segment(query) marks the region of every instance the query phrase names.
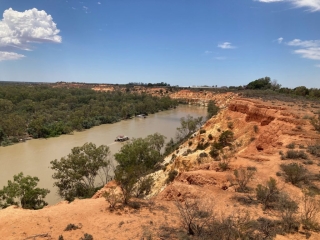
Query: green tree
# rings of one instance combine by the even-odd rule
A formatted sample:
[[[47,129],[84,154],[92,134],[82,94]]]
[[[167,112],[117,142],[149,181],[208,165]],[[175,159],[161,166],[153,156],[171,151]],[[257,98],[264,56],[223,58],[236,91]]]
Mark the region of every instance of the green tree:
[[[253,81],[248,84],[246,88],[249,89],[268,89],[272,88],[272,85],[270,77],[264,77],[266,78],[261,78]]]
[[[49,204],[43,200],[50,191],[48,189],[40,188],[36,187],[39,181],[38,177],[24,176],[22,172],[13,176],[13,181],[8,180],[8,185],[3,187],[0,191],[0,207],[4,208],[13,205],[19,205],[23,208],[28,209],[40,209]]]
[[[218,111],[219,113],[219,108],[215,103],[215,102],[211,100],[208,102],[207,111],[207,118],[209,119],[214,116],[217,115]]]
[[[118,164],[115,171],[115,179],[121,187],[123,193],[124,199],[124,203],[127,204],[130,198],[134,195],[139,196],[150,191],[149,186],[153,183],[152,179],[145,176],[152,171],[156,164],[162,160],[162,155],[161,157],[160,151],[164,143],[164,136],[157,134],[153,134],[155,135],[150,135],[143,139],[143,138],[132,139],[132,140],[124,145],[119,152],[114,155],[116,160]]]
[[[228,146],[232,141],[233,143],[234,137],[234,133],[232,131],[228,130],[224,131],[223,132],[219,137],[219,143],[220,143],[222,147]]]
[[[74,147],[69,155],[58,160],[51,161],[51,169],[57,171],[52,175],[53,179],[58,180],[53,184],[59,188],[58,192],[61,197],[71,202],[76,197],[90,197],[94,194],[95,190],[96,177],[103,173],[105,179],[101,178],[104,184],[107,180],[110,166],[111,163],[109,159],[110,153],[109,147],[104,145],[97,147],[92,143],[86,143],[80,147]]]
[[[180,120],[180,127],[177,128],[177,138],[179,139],[183,139],[185,138],[196,131],[203,123],[203,117],[194,118],[193,116],[187,115],[187,117],[182,117]]]

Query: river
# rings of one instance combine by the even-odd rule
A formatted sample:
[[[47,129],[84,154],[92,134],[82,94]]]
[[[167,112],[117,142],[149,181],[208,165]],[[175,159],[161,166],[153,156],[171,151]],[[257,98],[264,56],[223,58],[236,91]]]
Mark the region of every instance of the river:
[[[120,150],[123,143],[114,142],[115,137],[122,134],[131,138],[146,137],[146,136],[157,132],[167,137],[167,141],[175,137],[176,129],[180,124],[180,118],[189,115],[197,117],[206,115],[206,108],[202,107],[187,105],[179,105],[176,109],[160,112],[150,115],[146,118],[136,118],[119,122],[112,124],[108,124],[97,126],[85,131],[80,132],[76,132],[70,135],[63,135],[55,138],[43,139],[34,139],[23,143],[19,143],[15,145],[4,147],[0,147],[0,160],[1,164],[0,185],[0,189],[7,184],[7,180],[13,180],[13,175],[23,171],[24,175],[37,176],[40,180],[38,186],[42,188],[48,188],[51,192],[46,196],[46,201],[50,204],[54,204],[61,200],[57,193],[57,188],[53,187],[54,180],[52,178],[53,171],[50,167],[50,161],[68,155],[73,147],[80,146],[87,142],[94,142],[97,146],[104,145],[109,145],[112,155]]]

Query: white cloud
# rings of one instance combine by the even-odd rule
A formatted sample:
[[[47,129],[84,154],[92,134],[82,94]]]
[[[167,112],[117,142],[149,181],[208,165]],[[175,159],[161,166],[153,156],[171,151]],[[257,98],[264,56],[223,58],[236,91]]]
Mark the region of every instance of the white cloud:
[[[320,0],[291,0],[292,3],[297,7],[302,7],[307,8],[311,11],[319,11],[320,9]]]
[[[17,60],[22,58],[26,56],[19,54],[12,52],[6,52],[0,51],[0,61],[11,60]]]
[[[32,43],[45,43],[43,42],[62,43],[62,38],[58,35],[60,31],[56,26],[51,16],[44,11],[39,11],[35,8],[21,12],[15,11],[11,8],[8,9],[3,12],[3,18],[0,22],[0,49],[13,49],[30,50]],[[1,60],[18,59],[24,57],[23,55],[12,52],[1,52]]]
[[[311,40],[303,41],[299,39],[295,39],[287,43],[290,46],[297,46],[306,48],[311,47],[316,47],[320,46],[320,40]]]
[[[291,41],[286,43],[289,46],[294,47],[298,47],[299,49],[294,50],[294,53],[297,54],[301,55],[304,58],[314,60],[320,60],[320,40],[309,40],[303,41],[299,39],[295,39]]]
[[[284,0],[258,0],[260,2],[269,3],[276,2],[280,2]]]
[[[283,2],[288,2],[294,5],[295,7],[300,8],[306,8],[310,11],[314,12],[316,11],[320,11],[320,0],[257,0],[257,1],[266,3]]]
[[[101,5],[101,2],[97,2],[98,5]]]
[[[301,54],[303,58],[305,58],[315,60],[320,60],[320,47],[316,48],[312,48],[300,49],[293,51],[297,54]]]
[[[316,67],[320,68],[320,64],[318,64],[314,66],[316,66]]]
[[[277,41],[280,45],[281,44],[284,38],[281,37],[277,39]]]
[[[229,42],[225,42],[223,43],[218,45],[219,48],[226,49],[233,49],[237,47],[233,46],[231,46],[233,45]]]
[[[204,55],[208,55],[212,53],[212,51],[206,50],[204,53]]]
[[[83,10],[86,12],[84,13],[88,13],[89,8],[85,6],[83,6]]]

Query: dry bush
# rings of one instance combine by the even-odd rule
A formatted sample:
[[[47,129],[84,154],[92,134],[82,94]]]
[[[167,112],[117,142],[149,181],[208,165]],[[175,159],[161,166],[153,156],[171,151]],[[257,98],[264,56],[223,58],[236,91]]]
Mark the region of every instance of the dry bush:
[[[301,219],[305,229],[310,230],[315,230],[319,231],[320,227],[317,221],[318,217],[319,217],[320,207],[320,201],[316,199],[314,194],[308,190],[304,189],[303,190],[302,204],[301,215]]]
[[[186,199],[183,203],[176,201],[176,205],[179,211],[181,223],[183,227],[187,232],[190,235],[201,236],[208,228],[210,223],[214,217],[214,213],[212,208],[213,206],[211,202],[207,201],[208,202],[198,200],[194,200]]]
[[[121,203],[123,200],[123,198],[121,194],[120,194],[116,191],[116,187],[112,187],[109,189],[110,190],[103,193],[103,198],[104,196],[106,200],[109,204],[109,208],[111,209],[114,209],[117,204],[117,203]]]
[[[237,191],[240,192],[245,192],[248,190],[247,185],[252,179],[256,172],[256,169],[250,169],[252,168],[247,169],[245,168],[242,168],[234,170],[234,174],[236,183],[238,186]]]
[[[269,181],[267,181],[265,185],[260,185],[262,184],[257,185],[256,192],[256,196],[257,200],[261,202],[263,206],[263,209],[267,209],[273,207],[275,202],[277,201],[279,193],[279,188],[278,190],[277,182],[274,178],[270,177]]]

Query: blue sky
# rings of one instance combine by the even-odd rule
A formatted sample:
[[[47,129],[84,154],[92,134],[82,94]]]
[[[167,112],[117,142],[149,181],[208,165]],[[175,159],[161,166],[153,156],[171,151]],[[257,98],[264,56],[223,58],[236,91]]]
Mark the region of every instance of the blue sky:
[[[285,87],[303,86],[320,88],[320,0],[151,0],[84,0],[80,1],[44,0],[1,0],[0,5],[0,46],[0,80],[46,82],[71,81],[96,83],[163,82],[182,86],[203,85],[234,86],[243,85],[258,78],[268,76],[276,80]]]

